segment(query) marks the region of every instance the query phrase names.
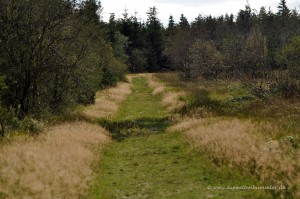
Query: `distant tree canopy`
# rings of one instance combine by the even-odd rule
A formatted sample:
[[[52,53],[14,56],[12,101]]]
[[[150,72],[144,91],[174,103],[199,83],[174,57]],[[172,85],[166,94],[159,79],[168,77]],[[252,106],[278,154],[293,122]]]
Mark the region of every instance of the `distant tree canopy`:
[[[269,92],[285,92],[289,97],[291,92],[300,97],[300,84],[299,79],[300,63],[298,59],[300,56],[299,46],[300,26],[300,16],[297,10],[291,10],[287,7],[286,1],[282,0],[279,2],[277,14],[262,7],[258,13],[247,4],[244,9],[240,10],[236,16],[232,15],[228,15],[216,17],[199,15],[194,21],[189,24],[184,15],[181,15],[179,22],[175,23],[171,15],[168,27],[166,28],[164,53],[167,57],[171,67],[176,70],[180,71],[184,79],[192,79],[200,77],[215,79],[225,77],[234,78],[239,77],[249,85],[254,87],[255,92],[262,92],[257,95],[264,95],[267,93],[263,89],[269,88]],[[254,82],[258,80],[261,81],[259,88],[256,88]],[[266,86],[262,86],[262,78],[266,82]]]
[[[227,14],[217,17],[199,15],[195,20],[189,23],[184,14],[181,15],[178,23],[174,22],[174,17],[170,15],[168,26],[164,28],[157,16],[158,11],[155,7],[149,8],[147,15],[148,17],[146,22],[137,19],[137,14],[130,16],[126,10],[124,11],[123,18],[116,19],[114,14],[111,15],[111,19],[107,25],[110,40],[112,43],[116,42],[114,35],[118,32],[128,38],[128,44],[126,48],[127,59],[127,63],[131,72],[173,70],[185,71],[189,74],[190,50],[194,41],[199,40],[212,42],[215,47],[222,55],[227,66],[221,73],[230,74],[234,74],[232,70],[239,69],[239,72],[244,72],[248,75],[255,77],[262,74],[261,69],[268,69],[272,70],[286,68],[286,63],[280,58],[280,54],[284,46],[288,43],[290,39],[300,34],[300,18],[297,10],[290,10],[287,6],[285,0],[281,0],[278,5],[278,11],[275,13],[262,7],[259,12],[255,11],[248,5],[239,11],[236,16]]]
[[[300,57],[300,53],[295,46],[297,42],[295,38],[300,35],[300,16],[297,10],[292,10],[288,8],[285,0],[279,0],[277,13],[262,7],[258,12],[247,5],[236,14],[238,15],[228,14],[217,17],[199,15],[194,21],[189,22],[183,13],[176,23],[172,14],[169,18],[169,22],[167,27],[164,28],[157,16],[158,10],[154,7],[149,9],[147,13],[148,18],[146,22],[137,19],[136,14],[131,17],[125,9],[123,16],[124,17],[116,20],[113,13],[110,21],[107,25],[109,30],[108,34],[112,43],[116,42],[114,34],[120,33],[128,38],[126,50],[127,59],[127,63],[131,72],[142,72],[146,71],[153,72],[157,71],[174,70],[179,71],[184,79],[192,79],[203,75],[205,78],[240,77],[245,80],[254,80],[260,78],[265,78],[269,83],[280,84],[285,81],[293,82],[299,85],[295,80],[299,65],[296,59],[291,60],[292,51]],[[278,78],[278,70],[281,74],[282,78]]]

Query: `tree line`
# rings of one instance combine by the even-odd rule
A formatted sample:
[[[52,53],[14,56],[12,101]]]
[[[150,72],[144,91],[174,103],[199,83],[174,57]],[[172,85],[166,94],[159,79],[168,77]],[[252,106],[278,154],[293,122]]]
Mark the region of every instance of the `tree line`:
[[[93,0],[76,1],[72,0],[46,0],[24,1],[7,0],[0,2],[0,130],[3,135],[6,128],[18,126],[20,121],[29,116],[38,119],[47,117],[52,114],[63,113],[77,104],[86,104],[93,103],[96,91],[100,89],[114,84],[118,81],[123,79],[127,69],[125,62],[113,50],[123,48],[121,44],[113,47],[106,38],[106,32],[103,22],[100,21],[99,16],[102,7],[99,1]]]
[[[137,19],[136,14],[129,16],[126,9],[122,18],[116,20],[113,12],[107,25],[109,39],[112,44],[117,44],[120,39],[126,43],[126,53],[123,57],[127,63],[131,72],[141,72],[146,71],[151,72],[171,70],[179,71],[183,79],[188,80],[194,79],[200,76],[208,79],[231,78],[240,78],[248,84],[260,95],[266,95],[265,85],[254,86],[253,80],[263,79],[267,82],[268,92],[273,93],[283,93],[287,96],[299,95],[300,63],[299,43],[300,37],[300,16],[296,9],[292,10],[288,8],[285,0],[281,0],[278,5],[278,11],[274,12],[263,7],[259,11],[253,10],[248,4],[235,15],[222,15],[218,17],[200,15],[190,23],[183,13],[176,24],[173,15],[170,16],[168,26],[164,27],[157,16],[158,10],[154,6],[148,10],[146,23]]]

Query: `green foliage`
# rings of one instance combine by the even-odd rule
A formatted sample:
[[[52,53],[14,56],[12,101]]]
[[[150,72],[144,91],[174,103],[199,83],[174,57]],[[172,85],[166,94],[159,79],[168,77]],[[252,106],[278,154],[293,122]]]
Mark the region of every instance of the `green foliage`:
[[[288,66],[289,76],[297,80],[300,80],[300,36],[298,36],[293,38],[292,38],[290,42],[283,48],[282,53],[285,60]]]
[[[147,58],[146,53],[142,50],[137,49],[133,49],[131,53],[130,59],[132,64],[130,68],[132,70],[130,71],[139,72],[145,72],[148,63],[147,62]]]
[[[169,37],[165,51],[164,49],[164,54],[168,57],[173,69],[180,70],[183,77],[183,78],[187,80],[192,78],[191,67],[191,48],[195,39],[192,36],[189,31],[181,30],[183,29],[178,29],[173,35]]]
[[[15,110],[12,108],[4,108],[0,106],[0,135],[3,137],[9,130],[13,130],[19,127],[20,126],[20,122],[16,115]]]
[[[115,37],[115,42],[113,44],[114,51],[115,55],[118,59],[124,61],[122,62],[126,62],[128,58],[126,54],[126,51],[125,51],[128,45],[128,38],[123,35],[119,32],[116,32]]]
[[[27,117],[24,118],[21,124],[21,129],[27,133],[37,134],[38,133],[43,129],[43,124],[40,122],[32,118],[27,116]]]
[[[272,84],[270,87],[270,91],[273,95],[277,96],[276,95],[280,96],[284,98],[289,98],[298,97],[299,99],[300,95],[300,83],[296,81],[290,80],[284,80],[286,81],[282,81]]]
[[[191,70],[192,78],[201,75],[204,77],[217,79],[219,75],[219,74],[223,72],[225,68],[224,63],[224,58],[223,54],[219,51],[217,49],[213,42],[210,42],[198,40],[199,41],[195,41],[191,49]]]
[[[6,87],[5,80],[5,76],[0,76],[0,91]]]
[[[6,107],[12,107],[15,109],[20,109],[19,117],[23,119],[27,115],[31,115],[36,118],[49,114],[67,111],[73,106],[79,103],[86,104],[93,103],[96,91],[108,85],[114,84],[118,81],[124,78],[124,74],[126,70],[124,54],[124,47],[126,44],[126,38],[121,35],[117,38],[118,42],[118,47],[115,52],[109,43],[104,40],[104,29],[100,20],[99,14],[101,10],[100,2],[95,0],[79,1],[70,1],[58,0],[48,1],[44,0],[30,1],[17,1],[9,0],[0,2],[0,67],[1,71],[0,86],[1,91],[0,96],[1,103]],[[6,84],[4,91],[4,81],[2,75],[6,77]]]

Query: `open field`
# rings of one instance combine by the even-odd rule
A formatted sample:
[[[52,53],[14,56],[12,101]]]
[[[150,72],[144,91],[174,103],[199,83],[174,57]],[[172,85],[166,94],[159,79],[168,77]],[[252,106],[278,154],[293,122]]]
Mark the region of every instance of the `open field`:
[[[180,83],[173,74],[139,74],[129,76],[129,83],[122,83],[116,87],[98,93],[96,104],[83,109],[82,112],[76,113],[78,117],[48,128],[35,137],[25,136],[11,138],[1,142],[0,167],[1,176],[0,185],[0,198],[198,198],[297,198],[299,181],[299,144],[298,135],[299,126],[296,121],[298,117],[298,106],[296,102],[275,101],[270,104],[257,99],[245,88],[237,82],[204,82]],[[219,186],[223,187],[256,186],[270,186],[285,187],[283,190],[240,190],[212,189]],[[278,109],[280,103],[285,110]],[[291,112],[290,119],[286,118]]]
[[[201,153],[209,154],[217,164],[226,165],[230,168],[240,168],[244,172],[256,177],[262,182],[266,184],[283,185],[287,188],[284,192],[279,192],[273,191],[274,197],[284,197],[289,198],[298,196],[299,192],[297,188],[300,183],[299,168],[300,164],[299,160],[300,154],[299,148],[300,122],[300,104],[296,101],[290,101],[283,99],[270,99],[266,101],[255,98],[242,84],[237,81],[225,81],[211,82],[203,80],[186,83],[178,80],[177,74],[160,74],[156,76],[167,85],[185,91],[187,95],[178,99],[185,102],[185,106],[174,111],[181,115],[180,122],[170,128],[172,130],[177,130],[185,132],[186,138],[190,146]]]

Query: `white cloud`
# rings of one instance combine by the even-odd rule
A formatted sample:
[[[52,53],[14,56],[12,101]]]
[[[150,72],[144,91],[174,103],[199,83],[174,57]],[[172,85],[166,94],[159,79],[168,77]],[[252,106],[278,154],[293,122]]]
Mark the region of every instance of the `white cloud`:
[[[166,24],[171,13],[177,21],[182,13],[191,21],[195,19],[199,14],[206,15],[210,15],[217,16],[228,13],[228,14],[233,13],[235,16],[239,10],[244,8],[247,2],[246,0],[101,0],[102,5],[104,8],[103,13],[103,17],[104,21],[107,21],[109,17],[109,13],[115,13],[117,18],[122,17],[122,13],[124,13],[124,9],[127,8],[130,15],[134,15],[135,12],[137,12],[137,17],[143,20],[147,19],[146,13],[149,7],[156,6],[158,9],[158,16],[164,24]],[[259,10],[261,6],[265,6],[268,10],[269,6],[275,13],[277,10],[277,6],[280,0],[249,0],[250,6],[254,9]],[[299,8],[300,3],[299,0],[287,0],[287,4],[290,9]]]

